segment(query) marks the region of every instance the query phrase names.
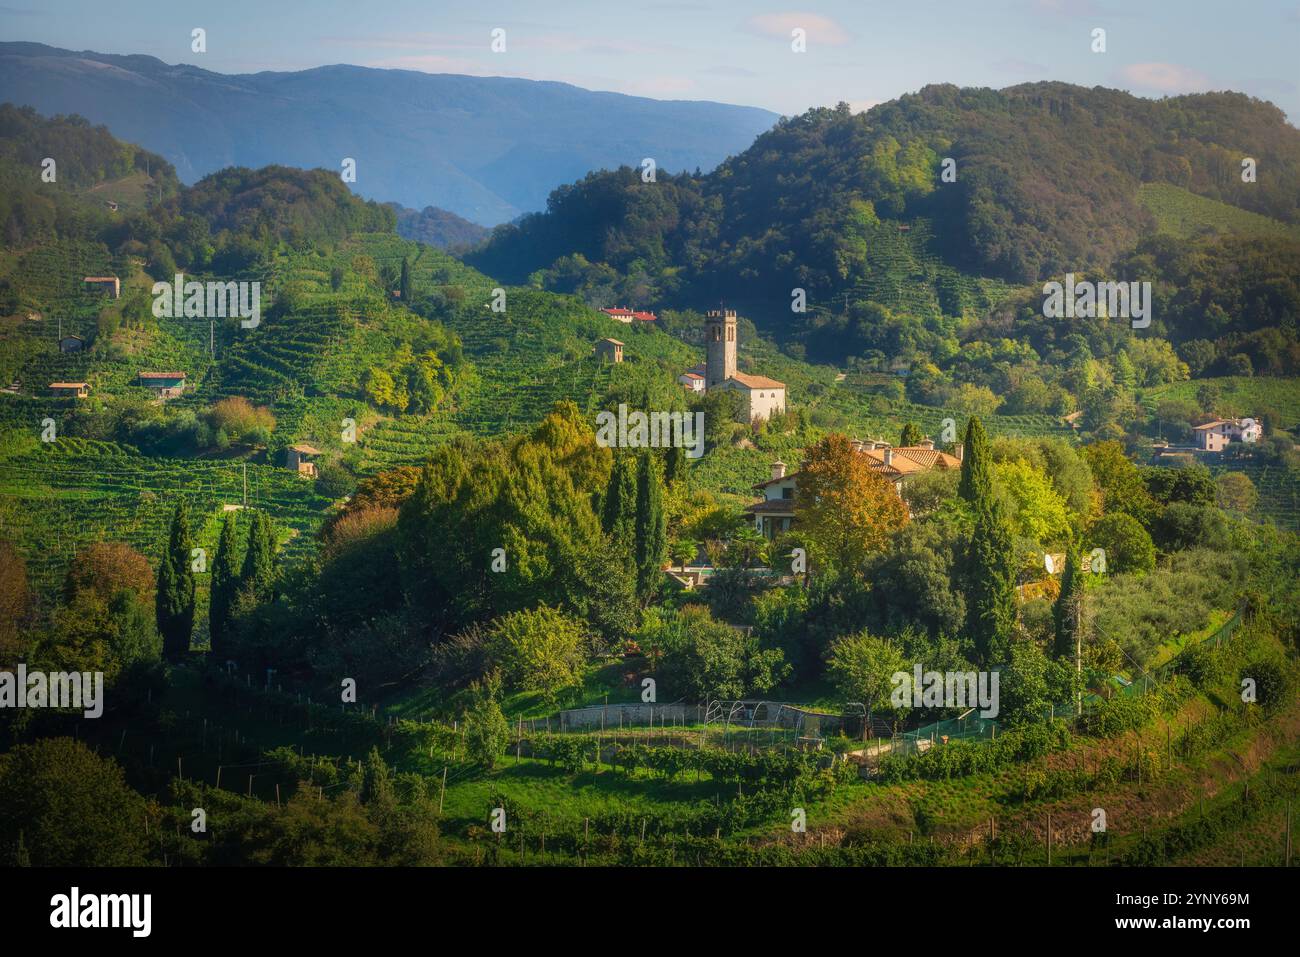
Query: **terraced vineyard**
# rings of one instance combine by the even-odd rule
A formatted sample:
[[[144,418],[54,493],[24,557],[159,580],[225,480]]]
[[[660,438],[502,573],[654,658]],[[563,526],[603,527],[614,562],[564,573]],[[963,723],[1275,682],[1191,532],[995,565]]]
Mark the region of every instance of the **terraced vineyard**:
[[[314,533],[325,516],[328,501],[315,494],[313,484],[285,470],[265,465],[218,461],[147,458],[122,445],[66,437],[49,444],[7,436],[9,443],[0,466],[0,535],[14,542],[23,553],[34,585],[51,588],[60,581],[69,560],[85,545],[96,540],[125,541],[154,560],[159,559],[176,496],[185,496],[191,507],[195,529],[202,528],[227,505],[243,505],[246,472],[248,506],[268,509],[283,540],[283,555],[288,562],[300,561],[314,552]],[[214,548],[216,543],[214,531],[211,540],[197,543]]]
[[[1221,414],[1231,411],[1242,416],[1257,416],[1263,408],[1272,409],[1279,417],[1278,426],[1288,430],[1300,423],[1300,378],[1256,377],[1234,376],[1191,380],[1152,388],[1142,391],[1141,402],[1148,411],[1153,414],[1158,403],[1165,399],[1195,402],[1198,390],[1207,385],[1218,387],[1222,392]]]
[[[1300,229],[1266,216],[1206,197],[1200,196],[1168,183],[1148,183],[1140,187],[1138,197],[1140,203],[1155,216],[1159,231],[1183,238],[1188,238],[1206,231],[1224,232],[1263,237],[1300,237]]]
[[[1254,484],[1259,494],[1258,504],[1253,511],[1254,516],[1285,529],[1300,530],[1300,470],[1287,468],[1279,465],[1232,464],[1210,466],[1212,472],[1217,475],[1233,471],[1245,473]]]

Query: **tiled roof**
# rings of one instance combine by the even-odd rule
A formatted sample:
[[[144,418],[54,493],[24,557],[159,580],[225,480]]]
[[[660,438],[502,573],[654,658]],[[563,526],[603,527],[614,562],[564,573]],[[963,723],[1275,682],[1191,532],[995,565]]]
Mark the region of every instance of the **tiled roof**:
[[[729,377],[749,389],[785,389],[785,383],[762,376],[746,374],[738,372]]]

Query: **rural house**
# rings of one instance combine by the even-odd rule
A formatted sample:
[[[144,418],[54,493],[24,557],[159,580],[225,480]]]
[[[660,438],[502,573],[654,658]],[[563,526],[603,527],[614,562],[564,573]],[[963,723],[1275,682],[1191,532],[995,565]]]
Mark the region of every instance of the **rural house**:
[[[1259,441],[1261,430],[1256,420],[1251,418],[1212,421],[1193,427],[1197,450],[1212,452],[1222,451],[1231,441],[1239,441],[1245,443],[1254,443]]]
[[[870,469],[893,483],[895,490],[901,493],[904,484],[912,477],[936,469],[943,470],[960,469],[962,448],[960,444],[955,447],[955,456],[936,449],[932,440],[926,439],[916,446],[896,447],[884,442],[854,440],[853,445],[856,452],[868,457]],[[785,463],[777,461],[772,464],[772,478],[752,487],[763,496],[760,501],[746,507],[744,511],[753,517],[756,531],[770,539],[790,529],[796,516],[795,503],[797,495],[797,472],[787,473]]]
[[[651,322],[656,321],[657,317],[653,312],[638,311],[623,307],[602,308],[605,314],[618,321],[629,325],[635,321],[644,322]]]

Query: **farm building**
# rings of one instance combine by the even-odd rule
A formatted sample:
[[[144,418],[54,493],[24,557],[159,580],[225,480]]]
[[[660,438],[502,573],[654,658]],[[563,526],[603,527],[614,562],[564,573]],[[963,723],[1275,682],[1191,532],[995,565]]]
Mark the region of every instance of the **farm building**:
[[[299,443],[286,448],[286,467],[297,474],[315,478],[317,474],[317,468],[313,459],[322,453],[310,445]]]
[[[89,385],[85,382],[54,382],[49,385],[52,395],[62,397],[86,398],[89,393]]]
[[[147,372],[141,371],[139,375],[139,383],[156,391],[162,399],[177,398],[183,393],[186,381],[186,372]]]
[[[615,363],[621,363],[623,359],[623,351],[624,343],[618,340],[610,338],[603,338],[595,344],[595,353],[597,357]]]
[[[114,276],[89,276],[84,278],[83,282],[93,287],[93,291],[111,293],[111,298],[116,299],[120,297],[120,281],[118,277]]]
[[[61,353],[70,353],[82,351],[85,346],[85,341],[82,337],[75,335],[63,336],[59,341],[59,348]]]

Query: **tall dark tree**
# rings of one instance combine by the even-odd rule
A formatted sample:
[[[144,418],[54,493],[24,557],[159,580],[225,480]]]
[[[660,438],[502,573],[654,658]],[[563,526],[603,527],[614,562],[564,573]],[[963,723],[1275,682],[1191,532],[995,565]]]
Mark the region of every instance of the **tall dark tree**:
[[[687,461],[686,450],[678,445],[672,445],[666,450],[664,458],[664,481],[666,486],[670,486],[685,476]]]
[[[602,505],[601,516],[602,528],[617,548],[631,558],[635,551],[638,486],[634,460],[631,454],[626,452],[615,454]]]
[[[226,630],[239,585],[239,575],[236,566],[236,549],[235,518],[233,513],[224,520],[211,573],[209,604],[209,617],[211,652],[218,664],[222,663],[219,658],[226,653]]]
[[[1015,586],[1016,568],[1012,531],[1001,503],[990,495],[977,506],[975,522],[966,563],[967,598],[966,603],[968,636],[973,642],[977,656],[982,663],[991,663],[1002,659],[1009,650],[1016,619],[1016,601]]]
[[[400,297],[403,303],[409,303],[411,299],[411,284],[409,258],[404,256],[401,265],[399,284],[399,289]]]
[[[903,426],[900,436],[899,445],[903,447],[911,447],[917,445],[924,437],[920,428],[914,423],[909,421]]]
[[[163,637],[163,653],[170,661],[182,661],[188,655],[193,628],[195,611],[195,582],[191,564],[193,547],[187,507],[183,498],[177,502],[170,525],[168,545],[161,561],[157,578],[156,601],[156,617],[158,629]]]
[[[247,590],[261,602],[273,597],[275,577],[275,555],[276,545],[273,527],[270,518],[265,512],[255,511],[250,529],[247,547],[240,577],[240,588]]]
[[[991,463],[987,435],[979,419],[973,416],[969,419],[963,443],[963,457],[958,492],[962,499],[974,506],[988,499],[992,493]]]
[[[1068,658],[1074,656],[1078,634],[1080,604],[1082,600],[1083,582],[1079,549],[1075,543],[1071,543],[1066,554],[1065,566],[1062,572],[1060,591],[1053,607],[1053,617],[1055,637],[1054,654],[1059,658]]]
[[[643,603],[652,597],[658,587],[667,546],[666,519],[663,508],[663,492],[661,472],[656,456],[644,453],[639,457],[636,488],[635,529],[635,559],[637,571],[637,596]]]

